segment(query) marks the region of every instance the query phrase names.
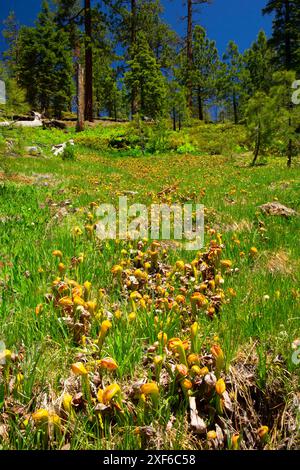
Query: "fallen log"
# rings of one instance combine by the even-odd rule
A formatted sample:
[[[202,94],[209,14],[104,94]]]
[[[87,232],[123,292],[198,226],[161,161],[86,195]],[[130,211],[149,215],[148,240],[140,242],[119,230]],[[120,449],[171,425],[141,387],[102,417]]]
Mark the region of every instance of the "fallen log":
[[[43,126],[44,129],[48,129],[55,128],[65,130],[67,126],[65,122],[57,120],[52,119],[50,120],[42,120]]]

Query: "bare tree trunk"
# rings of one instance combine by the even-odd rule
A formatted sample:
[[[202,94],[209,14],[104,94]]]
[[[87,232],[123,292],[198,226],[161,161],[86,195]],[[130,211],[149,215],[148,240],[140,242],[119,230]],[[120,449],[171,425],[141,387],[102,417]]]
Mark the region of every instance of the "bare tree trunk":
[[[136,37],[137,19],[137,0],[131,0],[131,58],[133,58],[133,54],[135,53]],[[138,91],[135,86],[134,86],[131,91],[131,112],[132,118],[138,111],[138,101],[137,97],[138,95]]]
[[[233,105],[234,119],[234,123],[237,124],[238,124],[238,108],[237,104],[236,95],[235,91],[233,91]]]
[[[84,126],[85,118],[84,120],[85,106],[85,102],[84,98],[85,94],[84,79],[85,72],[84,74],[84,69],[80,61],[78,61],[77,68],[77,125],[76,129],[78,133],[84,130]]]
[[[114,98],[114,105],[113,103],[114,113],[114,120],[117,121],[117,110],[116,101]]]
[[[288,152],[288,157],[287,164],[288,168],[290,168],[292,164],[292,150],[293,146],[292,145],[292,141],[293,140],[289,139]]]
[[[254,166],[258,157],[260,149],[261,141],[261,124],[259,123],[258,127],[258,131],[256,144],[254,153],[254,157],[252,162],[252,166]]]
[[[291,52],[291,43],[290,24],[290,0],[285,0],[285,64],[286,70],[291,70],[292,55]]]
[[[173,131],[176,131],[176,111],[174,106],[173,111],[172,115],[173,113]]]
[[[192,74],[193,62],[193,46],[192,42],[193,38],[193,28],[192,24],[193,18],[193,5],[192,0],[187,0],[187,57],[187,67],[188,77],[187,81],[188,99],[188,107],[191,112],[192,110],[193,86],[191,74]]]
[[[91,5],[91,0],[85,0],[85,120],[93,122],[93,63],[92,40],[92,28]]]
[[[85,83],[84,68],[81,62],[81,55],[80,44],[76,40],[74,47],[75,68],[76,78],[76,89],[77,111],[77,119],[76,132],[80,132],[84,130],[84,121],[85,123],[84,115],[85,109],[84,105],[85,93]]]
[[[204,120],[203,106],[203,102],[201,93],[201,89],[202,88],[198,87],[198,110],[199,120],[202,121]]]
[[[288,168],[290,168],[292,163],[292,156],[293,148],[292,139],[289,139],[288,150],[287,154],[288,158],[287,163]],[[289,127],[291,127],[292,123],[291,117],[289,117]]]

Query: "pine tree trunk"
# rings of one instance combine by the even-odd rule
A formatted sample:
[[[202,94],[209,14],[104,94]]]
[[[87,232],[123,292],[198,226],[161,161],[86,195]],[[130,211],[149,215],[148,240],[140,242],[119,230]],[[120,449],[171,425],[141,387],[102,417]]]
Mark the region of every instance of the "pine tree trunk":
[[[193,48],[192,41],[193,29],[192,25],[193,17],[193,5],[192,0],[187,0],[187,10],[188,8],[187,15],[187,69],[188,77],[187,81],[188,99],[188,107],[191,113],[192,112],[193,90],[193,85],[191,76],[193,67]]]
[[[199,120],[202,121],[204,120],[203,103],[201,92],[201,89],[202,88],[198,87],[198,110]]]
[[[137,0],[131,0],[131,55],[133,55],[135,50],[136,38],[136,30],[137,24],[136,26],[137,16]],[[138,90],[134,86],[131,91],[131,112],[132,118],[138,111],[138,102],[137,98],[138,94]]]
[[[173,111],[173,131],[176,131],[176,111],[174,106]]]
[[[140,110],[139,110],[142,115],[144,115],[144,88],[143,83],[140,88]]]
[[[258,127],[258,131],[256,144],[254,153],[254,157],[252,162],[252,166],[254,166],[258,157],[260,149],[261,143],[261,124],[259,123]]]
[[[234,123],[237,124],[238,124],[238,110],[236,97],[235,90],[233,93],[233,105],[234,119]]]
[[[136,23],[137,7],[136,0],[131,0],[131,46],[135,45],[136,39]]]
[[[288,150],[288,155],[287,153],[288,158],[287,163],[287,165],[290,169],[292,162],[292,154],[293,148],[292,139],[289,139]],[[292,125],[292,121],[290,116],[289,119],[289,129]]]
[[[93,67],[92,44],[92,28],[91,5],[91,0],[85,0],[85,120],[93,122]]]
[[[84,130],[84,121],[85,123],[84,116],[85,111],[84,100],[85,93],[84,82],[84,69],[80,62],[81,61],[78,61],[77,68],[77,125],[76,129],[78,133]]]
[[[290,20],[290,0],[285,0],[285,66],[286,70],[291,70],[291,65],[292,60],[291,47]]]
[[[84,115],[85,109],[84,105],[85,91],[85,86],[84,68],[81,63],[81,57],[80,44],[77,42],[75,42],[74,47],[75,70],[76,76],[76,88],[77,110],[77,119],[76,132],[80,132],[84,130]]]
[[[292,164],[292,150],[293,146],[292,145],[292,141],[293,140],[289,139],[288,152],[288,157],[287,164],[288,168],[290,168]]]

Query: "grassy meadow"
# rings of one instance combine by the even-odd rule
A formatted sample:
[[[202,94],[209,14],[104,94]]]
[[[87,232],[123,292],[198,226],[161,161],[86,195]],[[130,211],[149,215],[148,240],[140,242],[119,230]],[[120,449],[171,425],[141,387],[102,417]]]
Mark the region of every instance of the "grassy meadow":
[[[299,347],[300,303],[300,218],[265,215],[258,207],[275,200],[300,212],[300,160],[295,157],[292,168],[287,169],[285,157],[269,154],[253,168],[243,126],[213,125],[194,126],[180,133],[162,129],[133,131],[130,124],[100,124],[79,134],[72,130],[2,130],[0,165],[0,339],[3,343],[0,355],[0,449],[299,449],[299,365],[294,352]],[[197,202],[205,205],[205,246],[200,252],[186,251],[177,241],[129,240],[98,240],[95,231],[97,205],[105,202],[117,205],[119,195],[127,195],[129,203],[154,203]],[[74,138],[74,160],[51,155],[51,146]],[[26,155],[25,146],[39,145],[42,156]]]

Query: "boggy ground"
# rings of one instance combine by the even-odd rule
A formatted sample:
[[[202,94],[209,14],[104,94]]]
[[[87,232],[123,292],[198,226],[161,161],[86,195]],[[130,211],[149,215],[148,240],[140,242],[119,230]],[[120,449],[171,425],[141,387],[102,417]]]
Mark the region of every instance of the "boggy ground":
[[[0,374],[0,448],[5,449],[69,448],[74,449],[292,449],[299,448],[299,366],[296,352],[299,347],[300,270],[299,217],[266,216],[258,206],[276,200],[300,212],[300,172],[297,158],[291,170],[286,168],[284,159],[277,157],[267,158],[264,165],[250,168],[251,155],[240,149],[239,138],[231,136],[233,150],[212,156],[218,137],[213,128],[205,129],[205,139],[200,136],[198,150],[152,154],[106,152],[92,146],[98,140],[87,132],[75,146],[76,161],[64,161],[59,157],[50,157],[50,145],[70,138],[61,131],[24,130],[21,144],[41,144],[47,157],[24,156],[22,149],[13,156],[3,155],[0,160],[0,339],[2,343]],[[97,205],[104,202],[118,203],[118,197],[126,193],[129,203],[198,202],[205,205],[205,247],[198,252],[185,251],[180,244],[172,242],[156,243],[152,241],[98,241],[95,235]]]

